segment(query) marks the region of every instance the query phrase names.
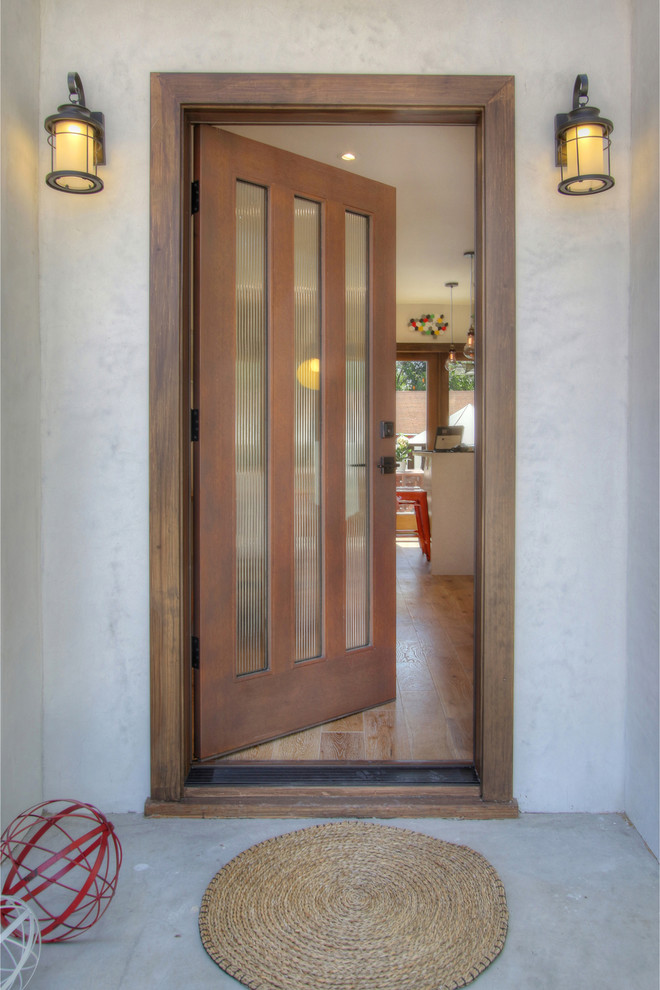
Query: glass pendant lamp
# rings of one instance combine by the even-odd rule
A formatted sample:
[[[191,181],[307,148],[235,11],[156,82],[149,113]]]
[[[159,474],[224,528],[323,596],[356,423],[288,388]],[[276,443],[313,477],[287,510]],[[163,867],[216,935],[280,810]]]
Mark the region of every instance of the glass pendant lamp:
[[[474,291],[474,251],[465,251],[464,256],[470,256],[470,326],[467,332],[467,337],[465,346],[463,352],[465,358],[474,362],[475,354],[475,335],[474,322],[475,318]]]
[[[447,359],[445,363],[445,370],[450,371],[456,368],[458,359],[457,354],[457,349],[454,343],[453,336],[453,289],[459,284],[456,282],[447,282],[444,286],[450,288],[450,347]]]

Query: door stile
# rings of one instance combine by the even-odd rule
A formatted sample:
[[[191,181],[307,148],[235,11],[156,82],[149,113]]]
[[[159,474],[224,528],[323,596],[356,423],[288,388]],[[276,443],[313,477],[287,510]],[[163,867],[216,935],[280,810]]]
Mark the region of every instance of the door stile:
[[[388,257],[380,246],[396,236],[393,226],[385,223],[382,215],[371,218],[371,245],[372,255],[370,296],[372,301],[370,317],[371,353],[370,385],[372,505],[372,518],[385,518],[391,520],[386,539],[372,541],[372,642],[396,642],[396,599],[388,602],[382,595],[378,585],[379,576],[396,570],[395,516],[396,508],[396,475],[381,474],[377,465],[381,456],[392,455],[392,439],[381,438],[380,422],[394,422],[396,417],[394,379],[396,356],[396,327],[395,323],[396,301],[396,271],[395,258]],[[376,388],[376,383],[392,382],[391,388]],[[379,286],[381,291],[374,291],[374,286]]]
[[[277,185],[272,185],[269,190],[270,204],[269,214],[270,226],[268,239],[269,273],[270,326],[268,356],[269,376],[269,410],[270,432],[269,444],[270,588],[270,670],[275,671],[293,666],[295,632],[293,563],[294,557],[293,521],[294,505],[292,482],[294,474],[294,441],[291,428],[294,416],[294,311],[292,300],[294,256],[293,197],[290,192]],[[277,243],[272,237],[277,229]]]
[[[195,495],[194,508],[195,544],[198,548],[208,537],[217,519],[225,520],[229,532],[234,532],[236,525],[236,502],[233,482],[235,458],[232,429],[222,429],[224,424],[234,424],[235,388],[234,370],[236,347],[234,331],[236,316],[235,293],[226,289],[234,285],[236,268],[232,244],[235,239],[235,184],[224,155],[217,153],[212,157],[207,152],[198,155],[198,178],[204,191],[197,220],[197,271],[205,264],[214,266],[218,278],[203,280],[198,286],[195,386],[200,412],[200,441],[195,444]],[[203,628],[207,637],[234,644],[236,637],[236,562],[233,541],[223,541],[215,561],[206,560],[195,583],[194,595],[197,624],[194,633]],[[209,588],[209,599],[228,603],[225,618],[221,625],[217,611],[209,610],[204,615],[199,586],[204,583]],[[205,690],[221,693],[222,681],[218,671],[210,667],[205,672]],[[195,723],[195,751],[204,728],[202,711],[197,703]],[[200,374],[202,365],[210,364],[219,369],[218,376],[213,382]],[[217,445],[219,456],[213,459],[200,456],[201,445]],[[220,242],[213,235],[213,222],[221,222],[229,235]],[[198,497],[202,489],[206,493],[203,501]],[[202,149],[203,133],[197,151]]]
[[[200,234],[199,213],[193,216],[190,227],[191,249],[187,275],[190,279],[192,292],[189,354],[191,363],[189,376],[190,386],[190,397],[187,404],[199,414],[200,400],[199,391],[200,371],[199,310],[200,278]],[[199,559],[200,545],[197,495],[200,491],[200,466],[198,442],[193,443],[191,435],[189,444],[190,464],[189,493],[190,503],[190,524],[189,528],[190,550],[190,636],[198,636],[200,625],[198,574],[192,562]],[[198,751],[198,728],[201,716],[199,692],[196,688],[195,679],[198,675],[192,668],[186,672],[190,676],[189,689],[192,706],[192,719],[190,737],[188,741],[192,759],[196,758]],[[200,182],[199,164],[201,158],[199,146],[199,127],[191,126],[190,148],[192,156],[191,175],[195,181]]]
[[[474,507],[475,557],[475,568],[473,592],[474,634],[473,748],[475,768],[483,781],[483,728],[484,650],[486,645],[483,638],[484,594],[483,582],[484,560],[484,536],[482,523],[484,516],[484,489],[488,459],[484,445],[486,414],[483,375],[484,360],[483,351],[480,360],[475,362],[475,443],[475,503]],[[484,155],[485,146],[484,119],[482,114],[475,127],[475,283],[477,289],[475,300],[475,327],[480,348],[484,344],[486,320],[488,313],[486,302],[486,282],[483,256],[486,243],[484,187],[486,173]]]
[[[346,640],[346,581],[345,456],[346,402],[345,393],[346,371],[344,284],[345,257],[344,212],[340,204],[331,202],[326,204],[324,222],[325,227],[324,288],[323,366],[323,433],[325,450],[323,480],[326,522],[325,531],[341,534],[341,539],[326,541],[324,593],[326,630],[325,655],[329,658],[344,653]]]

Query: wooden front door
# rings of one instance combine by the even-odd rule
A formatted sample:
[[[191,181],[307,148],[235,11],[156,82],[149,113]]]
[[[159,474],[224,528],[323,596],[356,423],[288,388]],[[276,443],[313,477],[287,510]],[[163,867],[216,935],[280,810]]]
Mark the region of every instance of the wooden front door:
[[[194,676],[194,751],[198,760],[230,752],[394,699],[395,695],[395,634],[394,475],[380,472],[379,458],[394,455],[394,440],[383,436],[394,419],[395,297],[395,189],[206,125],[196,127],[195,175],[199,185],[199,209],[194,218],[194,405],[199,411],[199,439],[193,443],[193,632],[199,643],[199,667]]]

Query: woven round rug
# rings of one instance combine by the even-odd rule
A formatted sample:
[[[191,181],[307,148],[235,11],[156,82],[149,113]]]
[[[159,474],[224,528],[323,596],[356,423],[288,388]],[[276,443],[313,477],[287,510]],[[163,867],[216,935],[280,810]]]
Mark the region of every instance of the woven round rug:
[[[223,970],[253,990],[451,990],[468,985],[493,961],[504,945],[509,919],[504,888],[494,868],[475,850],[404,829],[365,822],[328,823],[281,835],[251,847],[223,867],[209,884],[201,904],[199,925],[202,941],[209,955]]]

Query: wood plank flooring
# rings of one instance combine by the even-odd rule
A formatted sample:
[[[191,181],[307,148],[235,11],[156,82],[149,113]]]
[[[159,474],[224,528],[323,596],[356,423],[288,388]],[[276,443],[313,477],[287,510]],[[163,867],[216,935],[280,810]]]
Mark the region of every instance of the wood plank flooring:
[[[321,760],[344,761],[368,760],[387,761],[471,761],[473,754],[473,579],[469,576],[434,576],[420,550],[416,536],[397,533],[397,697],[395,702],[356,714],[241,751],[213,761],[258,761]]]

